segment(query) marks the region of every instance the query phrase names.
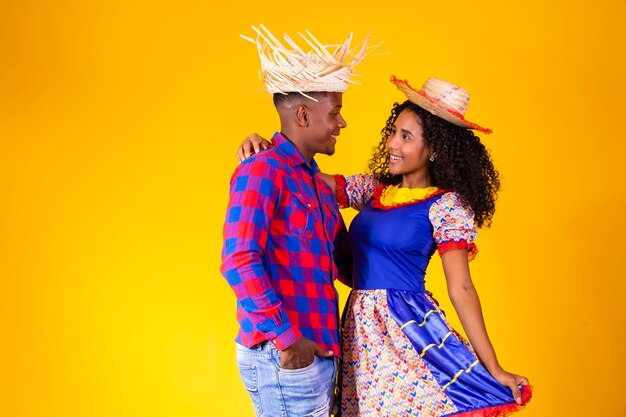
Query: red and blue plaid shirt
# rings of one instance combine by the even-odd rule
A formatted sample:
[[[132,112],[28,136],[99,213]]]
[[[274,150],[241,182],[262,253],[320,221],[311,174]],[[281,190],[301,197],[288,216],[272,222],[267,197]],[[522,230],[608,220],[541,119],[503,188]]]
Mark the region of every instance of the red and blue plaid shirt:
[[[225,221],[221,271],[237,296],[237,318],[241,328],[235,341],[249,347],[269,339],[279,350],[285,349],[303,335],[338,356],[340,352],[338,298],[333,282],[337,277],[349,275],[350,261],[346,230],[331,188],[318,176],[319,168],[313,159],[310,166],[296,148],[281,134],[276,134],[272,141],[274,146],[246,160],[237,167],[230,182],[230,198]]]

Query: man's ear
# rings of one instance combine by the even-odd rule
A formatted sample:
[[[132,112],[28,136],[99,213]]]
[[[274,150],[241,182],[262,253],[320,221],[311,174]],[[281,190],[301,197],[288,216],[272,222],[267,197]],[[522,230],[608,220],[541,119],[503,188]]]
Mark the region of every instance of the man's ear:
[[[302,127],[308,127],[309,125],[309,120],[308,109],[305,105],[301,104],[296,107],[295,112],[296,120],[299,126]]]

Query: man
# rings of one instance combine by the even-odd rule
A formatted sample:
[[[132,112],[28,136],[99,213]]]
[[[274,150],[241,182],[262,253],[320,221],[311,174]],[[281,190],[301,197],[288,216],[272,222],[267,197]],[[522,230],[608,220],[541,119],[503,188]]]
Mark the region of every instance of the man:
[[[320,177],[314,157],[317,153],[333,155],[337,136],[347,124],[341,115],[342,97],[355,65],[362,61],[365,54],[367,39],[356,55],[350,50],[351,36],[331,53],[308,32],[310,39],[304,39],[315,51],[306,53],[285,34],[285,42],[294,49],[286,48],[262,25],[255,40],[246,38],[258,46],[265,83],[280,117],[281,129],[273,138],[273,148],[241,163],[231,178],[230,198],[225,221],[222,273],[237,296],[237,318],[241,328],[236,339],[238,367],[245,387],[249,392],[257,415],[295,417],[329,415],[332,408],[337,362],[340,352],[337,294],[332,282],[338,278],[349,279],[349,254],[345,250],[347,234],[332,191]]]

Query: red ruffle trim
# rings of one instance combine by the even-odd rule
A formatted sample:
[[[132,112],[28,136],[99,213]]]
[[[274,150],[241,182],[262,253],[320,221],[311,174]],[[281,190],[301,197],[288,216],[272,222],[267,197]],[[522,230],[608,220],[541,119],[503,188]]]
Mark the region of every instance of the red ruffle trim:
[[[374,191],[372,198],[372,206],[379,209],[386,210],[409,205],[421,202],[431,198],[448,192],[448,190],[438,189],[432,193],[425,196],[424,198],[411,200],[403,203],[394,203],[387,205],[383,204],[380,200],[384,189],[388,186],[381,184]]]
[[[503,404],[503,405],[491,407],[454,414],[449,414],[448,417],[505,417],[524,408],[532,397],[532,386],[527,385],[523,387],[521,398],[521,404],[513,403]]]
[[[349,202],[348,197],[346,191],[346,181],[344,177],[340,174],[336,174],[333,176],[335,180],[335,196],[340,208],[349,208]]]
[[[469,243],[465,240],[461,240],[459,241],[450,241],[442,243],[438,247],[438,252],[440,256],[449,251],[455,249],[462,249],[467,248],[468,252],[468,261],[472,261],[475,257],[478,252],[477,246],[473,243]]]

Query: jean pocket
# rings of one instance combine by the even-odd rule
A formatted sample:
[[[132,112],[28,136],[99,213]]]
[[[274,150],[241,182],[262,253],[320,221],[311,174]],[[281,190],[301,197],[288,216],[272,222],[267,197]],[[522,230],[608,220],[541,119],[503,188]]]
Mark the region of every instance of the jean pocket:
[[[261,405],[260,395],[258,391],[258,379],[256,367],[253,365],[243,364],[239,363],[238,366],[239,371],[244,387],[248,392],[252,400],[256,416],[261,416],[263,412]]]
[[[313,363],[303,368],[297,369],[278,369],[278,382],[287,411],[287,415],[317,417],[328,416],[333,399],[335,380],[335,367],[333,359],[326,358],[322,358],[315,356]]]
[[[312,363],[304,367],[295,369],[286,369],[281,367],[280,364],[280,357],[277,358],[278,371],[282,373],[287,373],[291,374],[300,373],[304,373],[313,369],[318,361],[318,357],[315,355]]]

